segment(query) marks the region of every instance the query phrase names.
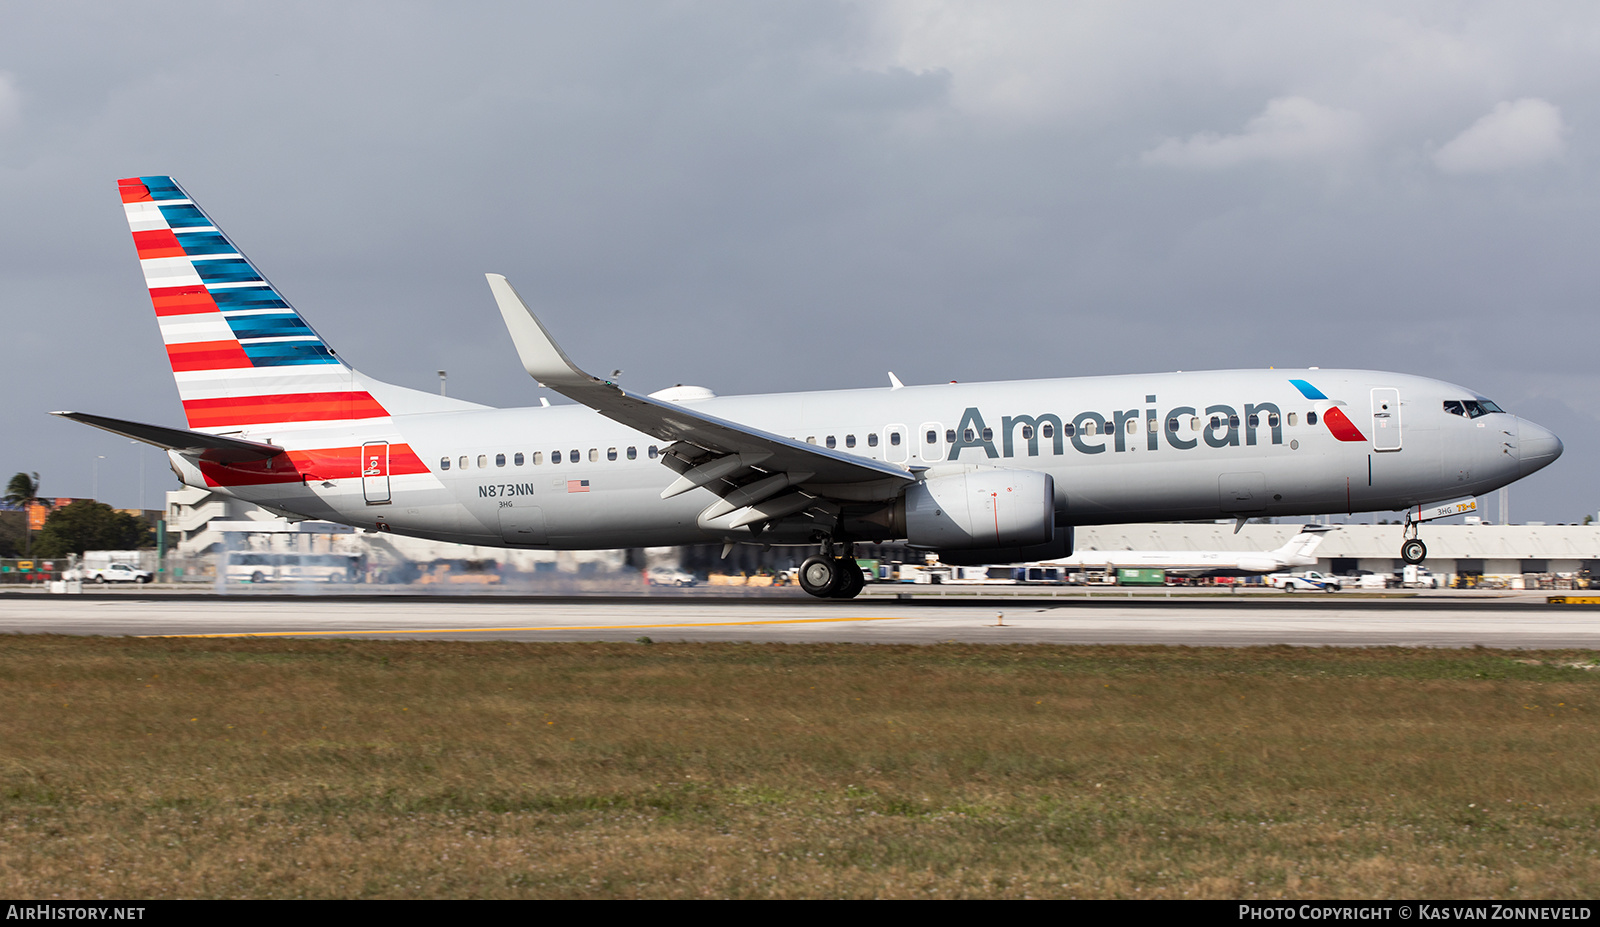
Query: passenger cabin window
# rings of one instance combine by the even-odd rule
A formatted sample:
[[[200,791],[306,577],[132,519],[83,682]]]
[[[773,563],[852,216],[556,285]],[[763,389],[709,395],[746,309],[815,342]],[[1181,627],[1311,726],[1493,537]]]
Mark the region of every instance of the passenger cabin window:
[[[846,448],[854,448],[856,445],[856,435],[850,434],[845,436],[845,444]]]
[[[542,465],[543,461],[543,452],[532,452],[532,465]]]
[[[607,461],[616,461],[618,458],[618,448],[612,447],[607,449]]]
[[[505,454],[500,453],[495,456],[495,465],[498,467],[505,467],[507,460]]]
[[[1228,419],[1230,428],[1238,428],[1240,424],[1240,420],[1238,415],[1230,415]]]
[[[938,439],[937,431],[930,430],[925,433],[925,443],[931,445],[937,443]]]
[[[1200,427],[1200,419],[1196,416],[1191,416],[1189,420],[1189,430],[1192,432],[1197,432]]]
[[[1317,413],[1313,411],[1307,413],[1306,420],[1308,425],[1312,425],[1313,426],[1317,424]]]
[[[946,434],[946,443],[955,443],[956,439],[956,433],[954,429],[947,429]]]
[[[580,449],[571,449],[568,459],[570,463],[577,463],[581,461]]]
[[[901,435],[897,432],[892,432],[890,435],[890,444],[893,446],[899,446],[901,443]]]
[[[1069,422],[1063,424],[1063,435],[1068,438],[1073,437],[1077,432],[1076,424]]]
[[[869,447],[877,447],[879,443],[879,438],[876,433],[868,434],[867,441]]]
[[[817,443],[815,436],[807,436],[805,440],[807,444],[815,445]]]
[[[1046,423],[1041,428],[1041,434],[1043,438],[1050,439],[1054,438],[1054,424]]]
[[[985,427],[982,432],[984,441],[988,442],[993,440],[993,429],[989,427]]]
[[[648,447],[647,455],[651,459],[656,459],[658,456],[658,447],[653,445]]]
[[[1292,427],[1297,425],[1297,413],[1292,412],[1287,414],[1287,424]]]
[[[1137,419],[1130,418],[1127,422],[1126,431],[1127,434],[1132,435],[1137,433],[1138,423]]]
[[[1025,440],[1032,440],[1034,437],[1034,430],[1032,426],[1028,425],[1024,425],[1021,430],[1022,432],[1022,438]]]
[[[562,463],[562,452],[558,450],[551,452],[551,460],[552,464],[558,464]]]
[[[525,457],[523,453],[519,452],[513,456],[513,465],[519,467],[523,466],[525,462]]]
[[[1177,433],[1179,429],[1179,421],[1176,417],[1167,419],[1167,431],[1170,433]]]
[[[626,456],[628,460],[633,460],[637,459],[637,448],[634,446],[629,446],[626,451]]]
[[[451,467],[451,460],[447,457],[441,458],[440,469],[443,470],[449,470]]]
[[[459,457],[458,462],[459,468],[464,470],[469,467],[469,458],[464,455]]]
[[[825,446],[831,449],[836,448],[837,443],[835,435],[828,435],[825,439]]]
[[[1276,412],[1272,412],[1268,414],[1268,421],[1269,427],[1276,428],[1280,427],[1280,415]]]

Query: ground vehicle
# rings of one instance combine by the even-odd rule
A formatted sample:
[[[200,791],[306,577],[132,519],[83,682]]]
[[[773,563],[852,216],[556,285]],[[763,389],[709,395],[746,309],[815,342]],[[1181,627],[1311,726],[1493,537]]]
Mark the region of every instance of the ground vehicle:
[[[119,562],[103,567],[84,568],[81,573],[81,579],[101,584],[112,582],[132,582],[143,584],[151,582],[154,576],[151,572],[138,569],[128,564]]]
[[[229,582],[296,582],[317,581],[330,583],[355,582],[359,576],[359,556],[344,554],[313,554],[243,551],[233,551],[228,554],[226,577]]]
[[[652,569],[646,573],[646,580],[648,584],[662,586],[694,586],[697,582],[696,577],[692,574],[681,569],[668,567]]]
[[[1359,588],[1386,588],[1389,584],[1390,578],[1370,570],[1358,570],[1341,578],[1341,583]]]
[[[1302,573],[1277,573],[1269,575],[1266,579],[1266,584],[1274,588],[1281,588],[1290,593],[1300,590],[1334,592],[1342,588],[1341,578],[1314,571],[1306,571]]]

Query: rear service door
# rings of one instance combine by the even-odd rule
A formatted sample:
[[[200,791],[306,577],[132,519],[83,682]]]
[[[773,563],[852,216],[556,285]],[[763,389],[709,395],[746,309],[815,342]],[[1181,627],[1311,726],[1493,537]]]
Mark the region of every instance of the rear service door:
[[[362,447],[361,465],[363,493],[367,505],[391,503],[389,476],[389,442],[365,442]]]

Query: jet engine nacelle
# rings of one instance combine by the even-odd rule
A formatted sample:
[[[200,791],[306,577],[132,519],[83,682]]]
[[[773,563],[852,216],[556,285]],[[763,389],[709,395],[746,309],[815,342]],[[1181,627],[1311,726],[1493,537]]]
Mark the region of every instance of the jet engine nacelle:
[[[1053,479],[1046,473],[1011,469],[987,468],[932,475],[908,488],[903,499],[905,535],[909,544],[920,548],[955,549],[1027,547],[1049,543],[1054,538],[1055,522]]]

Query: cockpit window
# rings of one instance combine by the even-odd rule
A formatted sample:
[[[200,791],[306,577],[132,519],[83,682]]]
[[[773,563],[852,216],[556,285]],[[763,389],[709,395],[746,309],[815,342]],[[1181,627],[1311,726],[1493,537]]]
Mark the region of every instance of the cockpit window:
[[[1443,405],[1444,411],[1451,414],[1462,415],[1473,419],[1492,413],[1504,413],[1503,409],[1491,401],[1481,398],[1466,400],[1444,400]]]

